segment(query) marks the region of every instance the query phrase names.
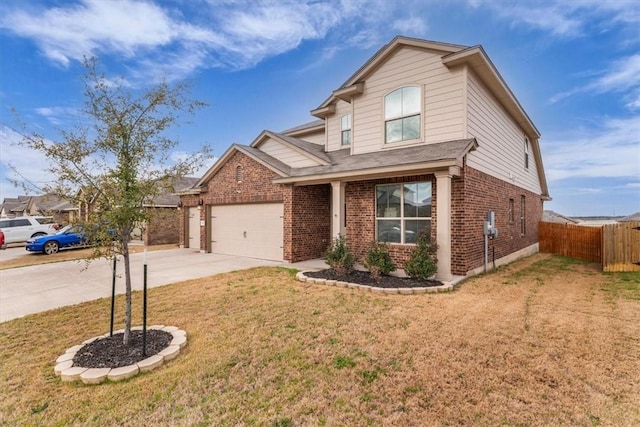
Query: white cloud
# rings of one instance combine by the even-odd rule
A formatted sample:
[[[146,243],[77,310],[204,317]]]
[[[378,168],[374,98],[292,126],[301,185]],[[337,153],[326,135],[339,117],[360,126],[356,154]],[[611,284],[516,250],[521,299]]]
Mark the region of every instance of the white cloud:
[[[72,124],[77,123],[81,115],[81,112],[74,108],[68,107],[63,107],[56,106],[52,107],[44,107],[36,108],[35,111],[42,116],[43,116],[50,122],[56,126],[60,126]]]
[[[636,179],[640,174],[640,115],[631,118],[621,119],[605,119],[603,126],[599,129],[582,129],[565,136],[550,137],[544,140],[543,145],[544,164],[547,178],[551,181],[557,181],[569,178],[575,178],[598,177],[603,178],[626,177]]]
[[[34,42],[43,54],[53,62],[66,67],[73,61],[81,61],[84,56],[114,55],[126,63],[140,81],[156,81],[161,78],[179,80],[202,68],[220,67],[234,70],[252,67],[267,58],[295,49],[305,40],[330,39],[337,45],[368,47],[378,44],[380,24],[388,21],[392,11],[399,6],[383,0],[343,0],[332,2],[311,0],[215,1],[182,4],[181,7],[195,13],[195,17],[148,1],[143,2],[131,0],[109,1],[83,0],[79,3],[40,10],[28,10],[19,6],[2,8],[4,19],[0,22],[0,26]],[[425,31],[426,25],[420,18],[412,18],[404,24],[406,30]]]
[[[26,179],[36,185],[41,185],[50,182],[52,178],[47,170],[48,161],[45,156],[37,151],[26,149],[18,144],[22,139],[22,135],[7,126],[2,126],[0,129],[0,171],[1,175],[0,186],[0,199],[7,197],[13,197],[26,193],[23,189],[14,187],[6,178],[19,181]],[[16,174],[11,168],[15,168],[19,174]]]
[[[392,26],[394,30],[398,31],[402,35],[418,37],[424,35],[427,31],[428,27],[426,23],[422,18],[416,17],[410,17],[408,18],[398,19],[393,22]]]
[[[640,54],[636,54],[615,60],[607,70],[600,73],[586,84],[557,94],[550,98],[549,103],[555,103],[562,100],[579,93],[594,93],[623,92],[626,100],[626,107],[632,110],[640,109]]]
[[[640,41],[637,26],[640,21],[640,2],[632,0],[574,0],[570,1],[560,0],[545,1],[533,0],[516,2],[509,0],[468,0],[467,3],[474,8],[485,6],[492,9],[495,14],[504,19],[512,21],[512,26],[518,26],[524,24],[532,28],[547,32],[556,37],[580,37],[588,32],[601,31],[608,31],[617,26],[628,26],[636,42]]]

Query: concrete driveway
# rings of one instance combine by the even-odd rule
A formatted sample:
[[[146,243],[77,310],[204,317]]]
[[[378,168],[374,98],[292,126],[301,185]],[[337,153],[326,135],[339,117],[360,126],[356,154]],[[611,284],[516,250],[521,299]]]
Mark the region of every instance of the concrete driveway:
[[[47,310],[110,296],[112,279],[112,261],[102,260],[95,260],[87,266],[83,261],[71,261],[18,268],[0,270],[0,322]],[[157,287],[175,282],[260,266],[278,266],[282,263],[272,261],[215,254],[205,254],[189,249],[174,249],[170,250],[148,252],[148,287]],[[131,254],[132,284],[134,290],[141,290],[143,286],[143,274],[144,254]],[[124,265],[120,257],[117,267],[116,293],[124,294]],[[15,253],[24,254],[24,248],[10,248],[0,254],[0,259],[7,259]]]

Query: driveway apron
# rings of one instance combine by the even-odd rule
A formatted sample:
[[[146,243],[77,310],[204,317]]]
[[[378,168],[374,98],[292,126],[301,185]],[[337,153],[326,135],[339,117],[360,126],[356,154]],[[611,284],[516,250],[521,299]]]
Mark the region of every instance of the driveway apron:
[[[112,280],[112,261],[101,259],[88,264],[83,261],[70,261],[18,268],[0,270],[0,322],[56,308],[110,296]],[[157,287],[180,281],[199,278],[222,273],[262,266],[275,266],[283,264],[279,262],[225,255],[198,253],[191,249],[174,249],[170,250],[147,252],[148,274],[148,287]],[[130,254],[133,290],[141,290],[143,286],[143,275],[144,253]],[[124,294],[124,265],[120,257],[117,266],[116,294]]]

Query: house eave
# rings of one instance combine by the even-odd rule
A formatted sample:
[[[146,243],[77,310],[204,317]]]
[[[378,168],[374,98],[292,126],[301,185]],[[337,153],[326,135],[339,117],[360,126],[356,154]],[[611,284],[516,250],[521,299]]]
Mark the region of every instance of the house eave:
[[[342,100],[350,103],[353,96],[361,94],[364,92],[364,83],[360,82],[347,87],[336,90],[333,91],[333,96]]]
[[[335,113],[335,104],[330,104],[310,111],[310,114],[318,118],[324,119],[325,118],[330,115]],[[335,96],[331,96],[331,100],[335,100]]]
[[[430,173],[438,171],[447,170],[454,175],[458,174],[463,165],[462,159],[447,159],[447,160],[424,162],[412,164],[395,165],[391,166],[367,169],[335,172],[331,173],[303,176],[294,176],[274,179],[272,183],[279,184],[308,185],[327,183],[334,181],[359,181],[380,178],[403,176],[410,174],[423,173]]]

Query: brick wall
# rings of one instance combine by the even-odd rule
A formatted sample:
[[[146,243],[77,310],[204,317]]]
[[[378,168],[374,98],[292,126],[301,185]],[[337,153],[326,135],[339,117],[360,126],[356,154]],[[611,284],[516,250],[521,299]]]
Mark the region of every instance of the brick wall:
[[[469,167],[465,166],[461,177],[454,177],[452,195],[452,267],[453,274],[464,275],[470,270],[484,265],[484,243],[483,226],[489,209],[495,212],[496,226],[499,234],[497,238],[489,241],[489,261],[491,261],[495,252],[495,260],[539,242],[538,241],[538,222],[542,220],[542,201],[539,195],[523,189],[515,185],[491,176]],[[521,234],[520,208],[522,195],[525,199],[525,233]],[[512,198],[514,207],[513,222],[509,221],[509,202]]]
[[[248,203],[258,203],[283,202],[285,187],[279,184],[273,184],[272,180],[278,176],[275,172],[237,150],[228,159],[210,180],[201,194],[195,195],[181,196],[184,211],[189,207],[197,206],[199,199],[203,200],[204,207],[200,211],[202,220],[209,224],[211,218],[207,218],[209,210],[206,206]],[[210,231],[206,226],[201,228],[201,248],[211,249],[209,239]],[[180,243],[184,245],[185,234],[184,213],[183,218],[180,222]],[[237,169],[239,165],[242,169],[242,182],[237,182]]]
[[[488,211],[493,210],[496,215],[496,223],[499,233],[498,237],[490,241],[489,248],[490,260],[494,252],[497,259],[532,245],[538,241],[537,226],[542,217],[542,201],[538,195],[501,180],[465,166],[461,176],[452,178],[452,216],[451,220],[452,234],[452,274],[465,275],[469,270],[484,265],[484,245],[483,226]],[[436,180],[433,175],[420,175],[408,177],[352,182],[346,184],[347,217],[346,237],[350,248],[358,259],[362,260],[366,253],[369,243],[375,239],[375,186],[382,184],[427,181],[432,181],[432,241],[435,241],[437,222],[436,214],[438,201]],[[399,268],[403,268],[414,246],[408,245],[389,244],[389,252]],[[520,204],[521,196],[525,196],[526,222],[525,234],[520,234]],[[514,222],[509,224],[509,198],[514,199]]]
[[[331,231],[331,187],[328,183],[323,185],[297,186],[289,186],[285,192],[285,228],[284,233],[285,247],[285,260],[295,262],[322,257],[330,241]]]
[[[181,225],[181,212],[174,208],[149,208],[147,212],[151,216],[147,224],[143,238],[144,238],[146,245],[176,244],[179,242]]]
[[[371,242],[376,239],[375,230],[375,185],[398,183],[432,181],[432,240],[435,240],[435,217],[436,203],[435,177],[431,175],[418,175],[413,176],[351,182],[347,183],[345,189],[345,197],[347,205],[347,213],[346,236],[348,244],[357,259],[362,261]],[[398,268],[403,268],[414,246],[410,245],[389,244],[389,251]]]

